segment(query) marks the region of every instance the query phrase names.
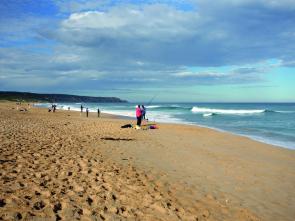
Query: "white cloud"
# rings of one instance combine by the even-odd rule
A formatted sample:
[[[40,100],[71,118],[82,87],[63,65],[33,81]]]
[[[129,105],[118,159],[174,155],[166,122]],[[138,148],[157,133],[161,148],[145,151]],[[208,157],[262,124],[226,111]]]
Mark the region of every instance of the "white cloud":
[[[172,75],[172,76],[181,77],[191,77],[200,78],[207,77],[211,78],[212,77],[216,78],[223,77],[228,77],[229,75],[233,75],[233,73],[225,73],[213,71],[194,72],[192,71],[183,71],[185,72],[180,72],[173,74]]]
[[[198,30],[191,27],[197,27],[198,15],[196,12],[185,12],[166,5],[147,5],[143,7],[129,6],[123,6],[115,7],[106,12],[96,11],[81,12],[72,14],[69,18],[62,22],[62,29],[63,33],[74,31],[78,34],[87,36],[90,31],[95,37],[97,37],[124,38],[128,38],[132,39],[141,38],[146,38],[147,40],[160,41],[174,41],[179,38],[188,37],[192,37]]]
[[[248,63],[285,56],[292,57],[294,53],[290,48],[292,40],[290,33],[295,32],[291,21],[295,21],[295,17],[280,10],[272,10],[255,7],[254,1],[237,1],[233,7],[234,1],[224,0],[216,3],[211,7],[207,1],[196,1],[199,6],[197,11],[191,10],[187,11],[163,4],[139,5],[117,5],[102,11],[90,11],[73,13],[61,23],[60,29],[55,32],[53,36],[64,44],[86,48],[106,62],[114,60],[124,63],[133,62],[139,60],[145,63],[161,63],[165,65],[208,66]],[[281,15],[289,17],[285,20]],[[229,2],[230,6],[225,5]]]
[[[188,70],[181,71],[171,74],[171,76],[175,77],[180,80],[189,79],[194,82],[195,80],[199,83],[214,84],[227,84],[238,83],[242,84],[246,83],[253,82],[263,81],[263,76],[270,67],[267,67],[259,65],[261,66],[253,67],[248,66],[242,67],[233,67],[225,71],[220,71],[217,69],[211,68],[207,70],[198,71]]]
[[[264,72],[255,68],[251,70],[251,65],[270,59],[281,60],[281,64],[291,65],[295,54],[295,41],[294,37],[295,29],[295,14],[291,11],[294,4],[286,0],[279,1],[229,0],[223,0],[212,2],[203,0],[193,1],[197,7],[186,11],[174,4],[184,2],[175,0],[173,5],[168,1],[149,1],[149,4],[127,4],[122,1],[118,4],[112,4],[108,1],[77,1],[57,1],[59,6],[66,12],[72,12],[67,17],[59,16],[58,26],[56,17],[51,23],[47,20],[29,18],[22,20],[16,20],[12,23],[4,22],[0,23],[0,33],[3,37],[1,44],[10,43],[11,39],[19,43],[22,47],[0,49],[1,79],[7,79],[10,75],[15,79],[20,79],[24,76],[34,77],[42,79],[61,78],[59,83],[67,79],[81,82],[81,87],[87,87],[88,80],[96,79],[103,83],[98,86],[104,86],[111,82],[118,83],[113,87],[119,87],[120,79],[125,87],[136,83],[136,79],[142,79],[141,85],[164,81],[172,84],[185,79],[224,79],[213,83],[223,83],[234,80],[241,81],[245,78],[254,81]],[[46,53],[32,51],[33,46],[24,44],[36,44],[36,38],[41,46],[46,40],[53,44],[44,46]],[[242,67],[226,72],[218,71],[218,66],[229,66]],[[187,71],[191,67],[210,67],[208,71],[197,72]],[[250,63],[250,68],[244,66]],[[93,83],[92,87],[99,87]]]
[[[67,63],[72,63],[80,61],[81,57],[76,54],[58,54],[52,58],[51,61],[51,62],[64,63],[64,62]]]

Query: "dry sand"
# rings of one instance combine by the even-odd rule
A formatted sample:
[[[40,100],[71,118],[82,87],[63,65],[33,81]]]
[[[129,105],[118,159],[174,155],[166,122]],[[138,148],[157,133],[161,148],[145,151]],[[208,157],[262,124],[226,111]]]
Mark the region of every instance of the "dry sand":
[[[59,110],[55,113],[48,113],[46,109],[34,108],[21,112],[11,103],[0,103],[0,143],[1,147],[0,160],[1,171],[0,192],[0,220],[205,220],[295,220],[295,151],[275,147],[250,140],[250,139],[199,127],[164,124],[160,124],[159,130],[145,130],[121,129],[120,125],[131,122],[104,115],[103,118],[96,118],[96,114],[91,113],[89,119],[77,112]]]

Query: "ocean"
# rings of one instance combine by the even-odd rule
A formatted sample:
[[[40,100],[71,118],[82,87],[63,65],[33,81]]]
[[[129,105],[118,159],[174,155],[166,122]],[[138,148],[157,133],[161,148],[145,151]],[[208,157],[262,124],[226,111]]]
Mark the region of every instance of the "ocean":
[[[295,149],[295,103],[154,103],[146,106],[146,117],[151,121],[169,123],[186,124],[207,127],[248,137],[255,140],[291,149]],[[83,107],[88,107],[90,112],[97,112],[97,107],[102,111],[100,112],[135,118],[135,108],[137,104],[133,103],[82,103]],[[67,110],[69,106],[71,110],[80,111],[81,103],[58,103],[56,108]],[[51,106],[51,104],[37,104],[38,106],[47,107]]]

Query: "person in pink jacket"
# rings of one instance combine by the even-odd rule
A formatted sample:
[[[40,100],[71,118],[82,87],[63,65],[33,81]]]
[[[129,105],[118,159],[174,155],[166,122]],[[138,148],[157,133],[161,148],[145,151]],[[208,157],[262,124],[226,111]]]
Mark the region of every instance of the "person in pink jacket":
[[[136,113],[137,123],[138,126],[141,126],[142,114],[140,107],[140,105],[138,105],[136,109]]]

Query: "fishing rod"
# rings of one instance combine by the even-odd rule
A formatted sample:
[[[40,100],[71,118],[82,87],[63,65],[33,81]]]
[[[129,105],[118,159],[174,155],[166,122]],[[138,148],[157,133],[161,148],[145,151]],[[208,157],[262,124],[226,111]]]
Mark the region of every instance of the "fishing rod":
[[[158,94],[155,94],[150,100],[147,105],[148,106],[152,103],[156,96],[158,96]]]
[[[158,95],[160,93],[158,93],[154,95],[149,101],[146,106],[150,106],[150,105]],[[155,118],[154,121],[155,123]],[[147,119],[148,121],[148,118]]]

